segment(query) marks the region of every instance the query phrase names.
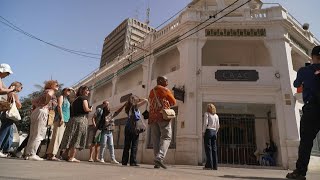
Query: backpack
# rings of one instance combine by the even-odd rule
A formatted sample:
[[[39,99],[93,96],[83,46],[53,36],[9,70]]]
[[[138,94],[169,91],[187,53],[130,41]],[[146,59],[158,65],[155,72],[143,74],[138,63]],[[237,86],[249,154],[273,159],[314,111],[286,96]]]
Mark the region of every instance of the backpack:
[[[103,130],[104,126],[104,123],[101,123],[105,121],[102,120],[103,113],[103,109],[102,108],[98,108],[96,111],[96,122],[97,120],[96,125],[99,130]]]
[[[136,106],[134,106],[130,109],[128,117],[128,126],[130,133],[134,134],[138,134],[144,132],[146,130],[146,126],[141,117],[141,114],[139,110]]]

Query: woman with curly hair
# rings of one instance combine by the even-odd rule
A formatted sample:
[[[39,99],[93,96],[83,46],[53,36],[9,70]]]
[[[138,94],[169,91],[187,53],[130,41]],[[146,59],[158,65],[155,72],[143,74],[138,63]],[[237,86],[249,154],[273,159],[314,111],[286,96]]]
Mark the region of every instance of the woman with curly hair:
[[[89,105],[89,96],[90,92],[88,87],[86,86],[82,86],[78,89],[77,93],[77,97],[72,104],[71,108],[72,116],[67,126],[62,140],[61,147],[62,149],[66,149],[70,151],[70,156],[68,157],[68,161],[71,162],[80,162],[79,160],[75,158],[76,154],[76,149],[77,149],[81,150],[85,148],[86,142],[87,131],[88,121],[87,117],[88,113],[92,111],[92,107],[90,106]]]
[[[26,159],[38,161],[44,160],[37,155],[36,154],[37,150],[41,142],[44,138],[46,133],[49,110],[53,110],[56,108],[57,104],[57,99],[55,95],[59,88],[59,83],[55,80],[50,80],[45,83],[44,91],[40,95],[40,96],[32,100],[32,104],[35,108],[32,113],[31,115],[31,119],[30,130],[29,138],[26,149]]]

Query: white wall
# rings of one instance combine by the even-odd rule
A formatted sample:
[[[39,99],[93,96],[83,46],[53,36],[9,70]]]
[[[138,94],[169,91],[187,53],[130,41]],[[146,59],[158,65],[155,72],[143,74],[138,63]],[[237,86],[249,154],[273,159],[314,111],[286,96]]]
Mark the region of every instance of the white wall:
[[[139,85],[139,82],[142,82],[143,78],[143,71],[141,66],[119,77],[118,81],[117,79],[115,94],[118,94],[134,87]]]
[[[170,51],[164,54],[159,56],[160,57],[155,58],[155,61],[153,65],[152,78],[152,80],[157,78],[158,76],[162,76],[173,71],[172,70],[175,66],[176,71],[181,68],[180,67],[179,62],[180,56],[179,52],[177,48],[175,48]]]
[[[229,63],[234,64],[238,64],[241,66],[271,66],[271,61],[269,56],[268,51],[262,42],[258,41],[244,41],[238,40],[240,41],[228,40],[223,41],[221,40],[208,40],[202,50],[203,55],[202,56],[202,66],[218,66],[221,64],[225,64]]]

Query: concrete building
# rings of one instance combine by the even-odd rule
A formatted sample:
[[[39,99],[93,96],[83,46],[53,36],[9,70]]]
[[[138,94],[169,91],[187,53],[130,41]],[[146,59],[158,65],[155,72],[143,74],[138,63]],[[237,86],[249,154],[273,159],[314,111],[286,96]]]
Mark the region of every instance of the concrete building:
[[[253,0],[247,4],[245,0],[193,0],[185,10],[175,19],[161,29],[148,35],[139,45],[142,50],[137,50],[128,55],[120,57],[118,61],[113,61],[107,66],[92,74],[75,87],[83,83],[92,87],[91,103],[95,106],[101,104],[103,100],[108,99],[114,108],[121,106],[120,98],[130,93],[144,98],[155,85],[157,76],[164,75],[169,79],[169,88],[180,87],[184,93],[184,101],[179,101],[175,108],[177,112],[177,118],[172,121],[174,129],[172,143],[166,159],[166,163],[179,164],[203,164],[205,158],[202,135],[202,119],[207,104],[212,102],[216,104],[221,126],[218,136],[218,150],[219,164],[260,165],[257,161],[262,153],[266,143],[274,142],[277,148],[275,156],[277,166],[284,168],[294,168],[299,144],[299,124],[302,105],[295,96],[296,89],[292,85],[298,69],[310,60],[310,49],[319,42],[309,30],[304,30],[299,22],[283,7],[279,5],[264,6],[260,0]],[[152,163],[153,159],[152,141],[150,141],[150,130],[140,136],[138,155],[139,162]],[[124,138],[124,124],[127,118],[123,112],[117,120],[117,128],[114,134],[114,140],[118,161],[121,157]],[[319,144],[315,144],[315,150],[310,163],[310,168],[319,168]],[[79,154],[85,160],[88,156],[88,152]],[[232,5],[223,11],[228,5]],[[202,22],[206,22],[197,27]]]
[[[154,28],[151,27],[146,24],[135,19],[129,18],[125,20],[106,37],[104,41],[101,59],[100,66],[100,68],[104,66],[112,61],[117,57],[120,57],[124,52],[129,51],[130,47],[131,49],[136,45],[140,43],[140,42],[144,40],[146,34],[150,32],[155,31]]]

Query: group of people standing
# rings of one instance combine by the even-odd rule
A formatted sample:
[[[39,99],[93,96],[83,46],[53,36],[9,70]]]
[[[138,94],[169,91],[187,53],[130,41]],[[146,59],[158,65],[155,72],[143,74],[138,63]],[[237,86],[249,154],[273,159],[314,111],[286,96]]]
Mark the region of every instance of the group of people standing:
[[[86,86],[82,86],[77,90],[76,97],[71,101],[69,96],[73,90],[72,88],[64,88],[58,97],[59,85],[58,81],[50,80],[45,82],[44,89],[37,98],[32,99],[32,109],[30,125],[30,131],[27,137],[14,154],[18,157],[22,155],[21,151],[24,147],[24,159],[38,161],[45,160],[37,155],[37,151],[47,132],[48,123],[54,113],[53,131],[51,139],[46,152],[46,159],[58,161],[62,159],[72,162],[80,162],[76,157],[77,151],[84,149],[87,143],[88,114],[93,111],[89,101],[90,89]],[[111,112],[109,102],[105,101],[97,107],[92,119],[94,135],[91,141],[89,162],[97,161],[104,163],[104,156],[107,145],[110,153],[111,163],[119,164],[115,157],[113,141],[114,119],[123,109],[128,117],[125,127],[125,132],[124,147],[121,161],[122,165],[139,166],[136,157],[137,153],[139,134],[144,132],[145,129],[136,129],[138,122],[142,117],[139,108],[149,102],[148,123],[151,129],[154,149],[154,158],[155,168],[167,168],[163,162],[171,141],[172,135],[171,121],[162,118],[161,110],[175,105],[176,101],[171,91],[167,88],[168,82],[167,77],[161,76],[157,78],[157,85],[150,92],[148,99],[141,98],[131,95],[128,99],[121,107],[114,112]],[[14,100],[18,109],[22,106],[17,93],[23,89],[22,83],[18,82],[12,83],[7,89],[1,80],[13,73],[9,64],[0,64],[0,95],[10,102]],[[12,126],[14,121],[6,118],[5,112],[1,112],[0,147],[0,157],[6,157],[11,146],[12,138]],[[157,100],[161,102],[162,106],[160,107],[155,104]],[[93,156],[94,148],[97,156],[93,159]],[[60,158],[58,157],[59,149],[62,150]]]

